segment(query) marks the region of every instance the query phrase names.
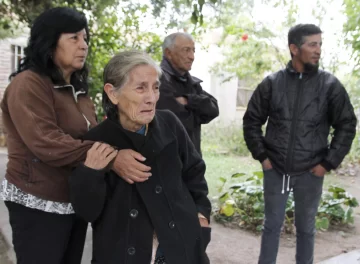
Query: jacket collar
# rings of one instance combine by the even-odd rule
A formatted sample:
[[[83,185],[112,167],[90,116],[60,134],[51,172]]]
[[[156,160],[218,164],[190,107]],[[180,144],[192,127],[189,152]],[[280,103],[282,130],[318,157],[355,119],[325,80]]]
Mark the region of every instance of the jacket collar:
[[[107,119],[91,130],[83,137],[84,140],[88,140],[104,142],[112,146],[122,149],[130,148],[140,152],[143,156],[147,158],[145,164],[151,163],[153,157],[157,156],[166,146],[175,140],[175,136],[170,128],[159,114],[156,112],[154,119],[149,125],[149,130],[144,141],[143,135],[141,135],[127,131],[122,127],[118,121]],[[144,144],[137,144],[136,140],[143,140]]]
[[[292,60],[290,60],[287,65],[286,68],[287,72],[291,74],[299,74],[294,67],[293,68]],[[315,69],[311,71],[304,71],[303,74],[310,76],[315,75],[319,70],[317,69]]]
[[[202,80],[196,77],[192,76],[191,76],[189,72],[186,72],[183,76],[175,70],[169,61],[163,55],[163,58],[160,66],[164,72],[166,72],[175,78],[182,82],[187,82],[188,80],[190,84],[194,85],[203,82]]]
[[[73,96],[76,103],[78,102],[78,95],[83,94],[87,94],[85,93],[87,92],[82,89],[78,91],[75,90],[74,86],[70,84],[65,84],[67,85],[54,85],[54,89],[71,88],[72,90]]]

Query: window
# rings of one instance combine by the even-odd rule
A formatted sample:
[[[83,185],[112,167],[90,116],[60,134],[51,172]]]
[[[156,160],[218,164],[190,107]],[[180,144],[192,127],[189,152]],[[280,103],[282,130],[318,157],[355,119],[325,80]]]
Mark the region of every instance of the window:
[[[253,90],[246,88],[238,88],[237,93],[237,107],[247,107],[249,101],[254,91],[255,90]]]
[[[17,70],[21,60],[24,56],[24,47],[16,45],[12,45],[11,48],[12,59],[11,60],[12,64],[11,67],[11,69],[13,73],[16,69]]]
[[[239,107],[247,107],[249,101],[254,91],[253,89],[247,87],[249,86],[245,84],[248,83],[244,80],[239,80],[238,83],[237,95],[236,102],[236,106]]]

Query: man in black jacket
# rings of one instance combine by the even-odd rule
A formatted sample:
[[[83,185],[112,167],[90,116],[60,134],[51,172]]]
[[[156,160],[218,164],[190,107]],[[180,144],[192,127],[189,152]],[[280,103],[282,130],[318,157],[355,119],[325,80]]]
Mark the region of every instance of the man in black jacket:
[[[194,60],[195,46],[192,36],[186,33],[178,32],[170,35],[165,38],[163,45],[163,59],[161,63],[163,74],[161,78],[160,93],[160,98],[157,104],[157,109],[169,109],[180,119],[185,128],[197,151],[201,154],[201,125],[208,123],[219,115],[219,111],[216,99],[212,96],[203,90],[200,84],[201,80],[189,74]]]
[[[280,232],[284,219],[286,203],[290,190],[294,192],[295,206],[295,222],[297,234],[296,259],[296,264],[313,264],[315,218],[322,192],[323,179],[326,172],[338,167],[349,150],[356,132],[356,118],[347,93],[338,79],[331,74],[318,69],[321,52],[322,39],[320,27],[310,24],[300,24],[290,29],[288,36],[288,43],[292,59],[288,64],[286,68],[267,77],[258,85],[250,101],[243,119],[244,136],[248,147],[254,158],[262,163],[264,174],[265,219],[262,238],[259,264],[275,264],[277,256]],[[333,136],[329,145],[328,138],[331,126],[334,130]],[[267,121],[266,133],[263,137],[262,127]]]

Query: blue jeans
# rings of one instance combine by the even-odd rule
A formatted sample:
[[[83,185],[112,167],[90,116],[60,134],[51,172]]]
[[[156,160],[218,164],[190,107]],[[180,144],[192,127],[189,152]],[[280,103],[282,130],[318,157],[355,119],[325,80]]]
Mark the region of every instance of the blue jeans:
[[[286,204],[289,194],[287,190],[287,186],[293,189],[295,208],[295,217],[296,235],[297,239],[296,244],[296,264],[312,264],[314,251],[315,219],[321,197],[324,177],[318,177],[309,172],[294,176],[289,177],[285,176],[273,169],[264,171],[264,189],[265,211],[265,217],[261,243],[261,250],[258,264],[275,264],[279,246],[279,241],[281,229],[284,222]],[[284,193],[281,192],[284,188]]]

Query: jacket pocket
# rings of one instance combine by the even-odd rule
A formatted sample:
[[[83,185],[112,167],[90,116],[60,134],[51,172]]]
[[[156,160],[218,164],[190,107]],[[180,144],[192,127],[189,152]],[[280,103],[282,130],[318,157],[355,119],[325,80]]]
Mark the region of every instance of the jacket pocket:
[[[323,176],[319,176],[314,174],[313,172],[309,171],[309,173],[312,177],[322,180],[324,179],[325,175]]]
[[[274,170],[273,166],[272,168],[264,169],[263,170],[264,173],[267,172],[273,171]]]

